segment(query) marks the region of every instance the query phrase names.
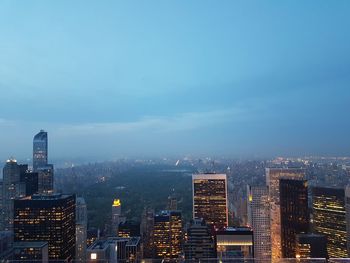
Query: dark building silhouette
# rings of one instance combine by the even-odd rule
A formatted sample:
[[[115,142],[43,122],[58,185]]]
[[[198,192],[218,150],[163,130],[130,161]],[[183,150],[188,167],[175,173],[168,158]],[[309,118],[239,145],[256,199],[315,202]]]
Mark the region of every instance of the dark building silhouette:
[[[139,237],[140,235],[140,223],[132,220],[128,220],[124,222],[122,222],[120,223],[118,229],[118,236],[121,237]]]
[[[347,248],[346,225],[345,193],[343,188],[314,187],[312,190],[313,218],[313,229],[316,233],[325,235],[327,238],[327,249],[329,257],[340,258],[347,258]]]
[[[299,258],[328,258],[327,247],[327,240],[326,236],[317,234],[298,234],[296,237],[296,257]]]
[[[284,258],[295,258],[296,254],[296,235],[302,233],[307,233],[309,229],[308,197],[307,180],[298,180],[280,179],[280,200],[281,222],[281,234],[282,256]]]
[[[73,260],[75,253],[75,196],[56,194],[54,195],[35,195],[14,200],[14,229],[15,241],[47,241],[48,243],[49,260]]]
[[[195,219],[190,222],[190,224],[187,229],[187,239],[184,245],[185,260],[200,259],[211,259],[216,258],[216,251],[215,242],[212,233],[211,227],[207,225],[203,219]]]

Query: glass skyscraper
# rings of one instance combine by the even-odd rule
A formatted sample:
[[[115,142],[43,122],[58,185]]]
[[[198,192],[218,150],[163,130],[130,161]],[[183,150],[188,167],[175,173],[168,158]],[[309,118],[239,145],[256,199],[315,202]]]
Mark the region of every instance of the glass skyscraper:
[[[35,172],[39,168],[46,167],[48,164],[48,133],[43,130],[42,129],[39,133],[34,136],[33,141],[33,169]]]

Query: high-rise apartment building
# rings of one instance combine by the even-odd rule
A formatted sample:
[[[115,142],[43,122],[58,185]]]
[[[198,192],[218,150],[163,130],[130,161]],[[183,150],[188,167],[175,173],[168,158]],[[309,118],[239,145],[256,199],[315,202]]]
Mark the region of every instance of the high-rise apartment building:
[[[30,197],[15,199],[14,204],[14,238],[16,242],[21,241],[48,241],[49,259],[52,260],[73,260],[75,253],[75,244],[76,240],[75,233],[75,196],[69,195],[53,194],[51,195],[34,195]]]
[[[220,229],[228,225],[228,215],[227,192],[227,178],[226,174],[221,174],[207,173],[205,174],[193,174],[192,177],[193,201],[193,219],[200,218],[205,220],[208,224],[213,225],[216,229]]]
[[[274,260],[282,257],[281,230],[281,222],[280,199],[280,180],[282,179],[301,180],[305,178],[305,173],[303,169],[293,168],[266,168],[266,184],[269,189],[270,211],[270,216],[271,238],[271,254],[272,260]]]
[[[216,258],[216,253],[215,242],[212,233],[211,228],[207,225],[203,219],[195,219],[190,222],[190,224],[187,229],[187,238],[184,245],[184,252],[186,260],[197,260],[212,259]]]
[[[121,213],[121,203],[120,199],[114,199],[112,205],[112,220],[111,224],[112,234],[114,236],[118,236],[118,228],[120,223]]]
[[[154,234],[153,238],[155,253],[155,258],[175,258],[179,257],[182,252],[181,246],[182,244],[182,219],[181,212],[177,211],[163,211],[154,217]]]
[[[346,223],[347,241],[347,249],[348,257],[350,257],[350,186],[348,185],[345,190],[345,197],[346,215]]]
[[[280,200],[281,222],[281,233],[282,255],[283,258],[296,258],[296,238],[297,234],[307,233],[309,229],[309,221],[308,198],[308,189],[306,180],[300,180],[280,179]]]
[[[147,207],[143,210],[142,217],[140,228],[142,244],[142,250],[143,258],[149,259],[150,258],[154,258],[154,245],[153,241],[154,235],[154,210]]]
[[[254,234],[253,236],[254,240],[254,255],[257,260],[261,260],[261,262],[265,262],[271,260],[271,244],[270,221],[270,213],[269,192],[267,186],[249,186],[249,184],[247,188],[248,200],[248,205],[247,209],[248,213],[248,222],[249,226],[253,228]]]
[[[327,249],[329,257],[338,258],[347,258],[347,244],[346,221],[345,192],[343,188],[314,187],[312,190],[313,220],[313,230],[317,233],[325,235],[327,238]]]

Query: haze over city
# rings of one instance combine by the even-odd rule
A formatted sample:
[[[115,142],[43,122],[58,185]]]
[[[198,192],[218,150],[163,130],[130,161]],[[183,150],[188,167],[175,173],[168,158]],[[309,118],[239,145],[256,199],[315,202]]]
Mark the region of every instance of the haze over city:
[[[108,159],[115,157],[146,155],[159,156],[180,154],[265,157],[276,156],[332,155],[341,156],[350,155],[350,125],[348,116],[350,96],[350,32],[349,1],[312,1],[301,4],[294,1],[221,1],[217,2],[207,1],[142,1],[138,2],[106,1],[0,1],[0,90],[1,94],[0,113],[0,157],[3,161],[11,155],[23,159],[31,157],[33,135],[41,129],[48,130],[50,138],[50,158],[74,157]]]

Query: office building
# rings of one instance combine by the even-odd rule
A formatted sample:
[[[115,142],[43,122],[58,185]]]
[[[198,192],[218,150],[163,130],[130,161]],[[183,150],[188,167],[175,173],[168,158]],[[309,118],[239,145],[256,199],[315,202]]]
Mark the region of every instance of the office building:
[[[182,221],[181,212],[177,211],[163,211],[154,217],[154,235],[153,237],[155,253],[155,258],[175,258],[179,257],[182,252],[181,246],[182,242]]]
[[[235,228],[229,227],[225,229],[217,231],[215,237],[216,241],[216,245],[217,257],[221,259],[239,258],[240,259],[244,258],[249,259],[254,258],[253,233],[252,229],[247,227],[243,227]]]
[[[296,258],[296,235],[298,234],[307,233],[309,229],[309,221],[308,198],[308,189],[306,180],[300,180],[280,179],[280,200],[281,222],[281,233],[282,255],[283,258]]]
[[[269,189],[270,211],[271,240],[271,254],[272,260],[274,260],[282,257],[281,232],[281,224],[280,201],[280,179],[301,180],[305,179],[305,172],[303,169],[293,168],[266,168],[266,184]]]
[[[247,209],[248,213],[248,225],[253,229],[254,233],[254,257],[262,261],[267,261],[271,260],[271,243],[270,220],[270,213],[269,192],[267,186],[251,186],[247,185],[248,205]]]
[[[21,171],[23,171],[23,167],[17,163],[16,159],[8,159],[3,169],[2,197],[2,201],[1,220],[1,230],[8,230],[12,231],[13,227],[13,202],[15,198],[20,197],[24,197],[26,194],[26,187],[25,182],[21,181]]]
[[[15,199],[14,204],[14,237],[16,242],[23,241],[47,241],[48,243],[49,260],[73,260],[75,253],[75,244],[76,240],[75,233],[75,196],[69,195],[53,194],[51,195],[34,195],[30,197]]]
[[[140,223],[132,220],[128,220],[124,222],[122,222],[120,223],[118,229],[118,237],[132,237],[141,236],[140,233]]]
[[[347,249],[348,257],[350,257],[350,186],[348,185],[345,190],[345,197],[346,215],[346,223],[347,241]]]
[[[207,223],[213,225],[216,229],[220,229],[228,225],[228,216],[227,193],[227,179],[226,174],[219,174],[208,173],[204,174],[192,174],[193,210],[193,219],[200,218],[204,219]]]
[[[144,259],[154,258],[154,245],[153,241],[154,231],[154,219],[155,213],[154,215],[154,210],[147,207],[143,211],[142,215],[141,226],[140,226],[142,245],[142,254]]]
[[[190,222],[190,224],[187,229],[187,238],[184,245],[184,252],[186,260],[212,259],[216,258],[216,251],[215,242],[211,230],[210,226],[207,225],[203,219],[195,219]]]
[[[296,258],[328,258],[327,249],[327,240],[326,236],[322,235],[314,234],[299,234],[297,235],[296,236]]]
[[[54,187],[54,169],[52,164],[47,164],[46,166],[40,167],[36,169],[36,171],[38,174],[38,193],[41,194],[49,194],[53,193]]]
[[[13,252],[13,259],[19,262],[25,261],[28,262],[48,263],[49,259],[48,258],[48,244],[47,242],[43,242],[37,241],[39,242],[16,242],[14,243]]]
[[[87,237],[87,207],[84,198],[80,197],[79,197],[77,198],[76,199],[76,243],[75,260],[82,262],[85,262],[86,260]]]
[[[330,258],[347,258],[347,244],[346,221],[345,196],[345,192],[343,188],[314,187],[312,190],[313,220],[313,229],[316,233],[325,235],[327,238],[327,250]]]

